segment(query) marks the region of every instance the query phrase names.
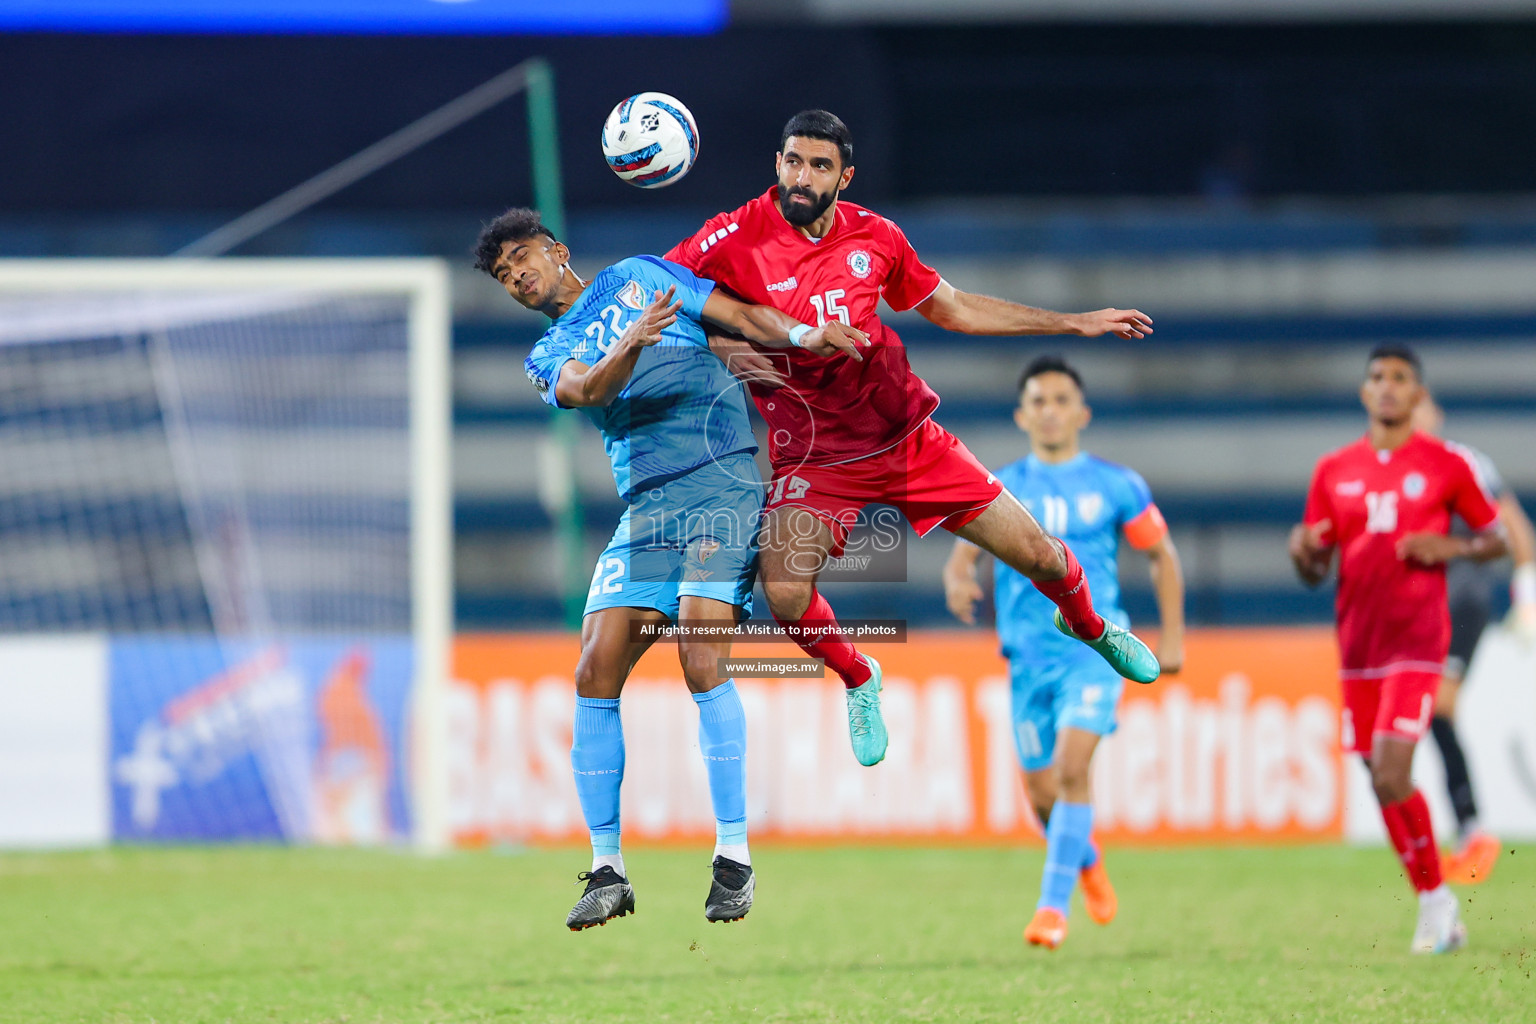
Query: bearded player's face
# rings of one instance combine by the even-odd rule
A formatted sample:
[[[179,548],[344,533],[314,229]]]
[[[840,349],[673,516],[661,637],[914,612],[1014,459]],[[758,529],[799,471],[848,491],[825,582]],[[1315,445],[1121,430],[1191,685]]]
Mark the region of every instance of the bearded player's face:
[[[1411,415],[1423,396],[1424,390],[1414,366],[1402,359],[1388,356],[1371,361],[1368,366],[1367,377],[1361,389],[1361,399],[1370,419],[1389,426],[1405,422]]]
[[[853,173],[853,166],[843,167],[837,145],[827,140],[789,136],[776,160],[780,209],[786,220],[795,227],[805,227],[816,221],[832,204],[841,190],[847,187]]]

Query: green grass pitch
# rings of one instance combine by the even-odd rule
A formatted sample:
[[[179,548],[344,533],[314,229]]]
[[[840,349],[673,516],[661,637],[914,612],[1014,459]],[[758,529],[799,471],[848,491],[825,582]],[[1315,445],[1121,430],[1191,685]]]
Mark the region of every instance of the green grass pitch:
[[[0,856],[0,1020],[121,1022],[778,1021],[1376,1021],[1536,1021],[1536,848],[1508,849],[1489,882],[1461,893],[1472,946],[1453,958],[1409,957],[1415,904],[1389,852],[1326,847],[1216,850],[1110,850],[1108,863],[1121,897],[1120,918],[1103,929],[1075,911],[1067,944],[1054,953],[1026,947],[1019,938],[1036,899],[1041,850],[763,847],[756,851],[757,904],[745,922],[709,925],[702,918],[708,851],[634,850],[626,858],[637,892],[638,914],[576,935],[563,928],[585,850],[456,854],[430,860],[403,853],[262,848],[140,850]]]

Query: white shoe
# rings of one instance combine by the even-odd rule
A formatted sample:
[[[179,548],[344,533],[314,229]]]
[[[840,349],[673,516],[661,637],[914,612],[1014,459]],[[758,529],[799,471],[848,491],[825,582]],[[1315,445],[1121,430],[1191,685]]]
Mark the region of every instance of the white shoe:
[[[1413,954],[1440,954],[1454,952],[1464,947],[1467,941],[1467,930],[1459,915],[1459,902],[1451,891],[1443,885],[1434,891],[1420,895],[1420,912],[1410,949]]]

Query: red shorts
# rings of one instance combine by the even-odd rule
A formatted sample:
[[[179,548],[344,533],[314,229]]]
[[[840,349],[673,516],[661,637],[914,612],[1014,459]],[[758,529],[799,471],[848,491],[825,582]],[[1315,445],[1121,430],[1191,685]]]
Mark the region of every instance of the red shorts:
[[[784,506],[803,507],[828,523],[833,533],[832,557],[841,556],[849,533],[860,511],[871,502],[893,505],[903,513],[921,537],[940,525],[952,531],[975,519],[1004,490],[1001,484],[954,435],[929,419],[891,449],[872,456],[832,466],[813,467],[797,466],[775,471],[769,486],[765,512]]]
[[[1346,750],[1369,754],[1375,736],[1383,735],[1416,743],[1429,727],[1441,676],[1436,671],[1398,671],[1376,678],[1347,678],[1342,681],[1343,711],[1341,738]]]

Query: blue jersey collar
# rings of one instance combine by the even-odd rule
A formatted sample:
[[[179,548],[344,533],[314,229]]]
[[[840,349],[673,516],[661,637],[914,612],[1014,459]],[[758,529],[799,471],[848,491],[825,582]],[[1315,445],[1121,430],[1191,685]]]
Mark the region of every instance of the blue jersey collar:
[[[1059,463],[1048,463],[1038,458],[1032,450],[1026,458],[1026,462],[1031,469],[1040,470],[1048,473],[1065,471],[1080,466],[1089,458],[1089,454],[1081,448],[1078,453],[1069,460]]]

